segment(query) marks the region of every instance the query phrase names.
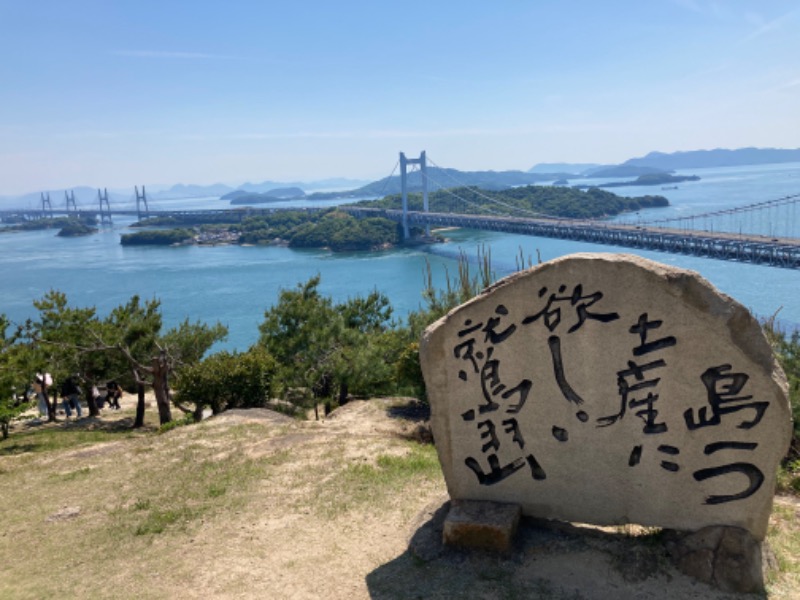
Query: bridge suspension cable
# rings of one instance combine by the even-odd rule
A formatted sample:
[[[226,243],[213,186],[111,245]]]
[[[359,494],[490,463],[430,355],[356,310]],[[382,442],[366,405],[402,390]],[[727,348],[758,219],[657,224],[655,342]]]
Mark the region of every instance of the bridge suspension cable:
[[[471,206],[479,210],[484,210],[494,214],[501,215],[506,214],[488,207],[482,206],[476,203],[466,199],[447,188],[428,174],[427,179],[431,182],[435,183],[440,188],[439,191],[450,195],[467,205]],[[466,187],[465,185],[460,187]]]
[[[662,227],[672,225],[677,228],[688,229],[695,229],[695,221],[702,221],[704,229],[713,228],[716,219],[718,230],[734,230],[738,228],[741,234],[744,224],[742,220],[734,222],[735,217],[746,218],[750,219],[747,225],[747,233],[754,233],[758,229],[762,234],[777,235],[779,229],[783,227],[787,230],[797,226],[797,206],[800,201],[800,194],[793,194],[784,197],[723,209],[681,216],[667,217],[636,222],[640,225]],[[787,237],[798,237],[793,230]],[[781,207],[786,214],[781,215]],[[727,218],[727,227],[724,225]]]
[[[498,199],[488,195],[478,188],[474,186],[467,185],[459,181],[444,168],[435,163],[431,158],[427,160],[443,174],[461,187],[467,188],[478,196],[487,200],[497,205],[502,206],[509,210],[513,211],[536,218],[554,219],[561,220],[572,220],[567,217],[561,217],[527,209],[509,204]],[[452,195],[473,206],[479,207],[483,210],[487,210],[496,214],[506,214],[501,212],[495,211],[468,201],[464,199],[447,189],[440,183],[435,181],[428,174],[428,179],[437,184],[443,191]]]
[[[385,178],[383,187],[377,196],[382,197],[390,181],[397,169],[400,164],[399,159],[395,164],[393,168],[388,177]]]

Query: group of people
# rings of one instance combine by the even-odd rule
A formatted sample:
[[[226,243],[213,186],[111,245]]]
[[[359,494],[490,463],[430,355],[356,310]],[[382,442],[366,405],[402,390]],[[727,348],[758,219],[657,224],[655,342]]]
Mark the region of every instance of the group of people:
[[[65,379],[60,386],[59,392],[65,416],[70,419],[74,410],[78,419],[82,417],[82,410],[81,399],[82,391],[79,384],[79,375],[73,375]],[[119,401],[123,394],[121,386],[115,381],[111,380],[106,383],[106,394],[101,394],[97,386],[93,384],[90,389],[91,397],[98,409],[102,410],[106,406],[117,410],[121,409]],[[51,409],[48,399],[48,391],[53,384],[53,379],[50,373],[36,373],[33,390],[36,397],[39,414],[44,418],[48,418]]]

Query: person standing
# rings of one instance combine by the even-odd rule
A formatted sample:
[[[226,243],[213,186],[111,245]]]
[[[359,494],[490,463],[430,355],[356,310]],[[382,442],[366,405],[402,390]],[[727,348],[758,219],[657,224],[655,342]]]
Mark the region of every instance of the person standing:
[[[33,388],[36,395],[38,412],[43,418],[47,419],[49,415],[49,403],[47,395],[47,390],[50,385],[52,385],[52,376],[48,373],[37,373],[35,377],[35,382]]]
[[[107,392],[106,398],[109,408],[113,408],[117,410],[121,408],[118,400],[122,397],[122,390],[118,383],[114,380],[112,380],[107,382],[106,386]]]
[[[75,381],[74,377],[68,377],[61,386],[61,394],[63,401],[64,410],[67,418],[71,417],[71,408],[74,408],[77,414],[77,418],[82,418],[82,411],[80,399],[81,390],[80,389]]]

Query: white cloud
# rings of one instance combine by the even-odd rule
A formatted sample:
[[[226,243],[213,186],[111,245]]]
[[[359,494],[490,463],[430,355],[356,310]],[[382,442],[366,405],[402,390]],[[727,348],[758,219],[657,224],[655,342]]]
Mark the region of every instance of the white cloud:
[[[751,41],[783,27],[786,23],[794,18],[800,11],[796,9],[769,21],[763,22],[753,31],[741,40],[742,44]],[[761,20],[751,14],[748,17],[750,21]]]

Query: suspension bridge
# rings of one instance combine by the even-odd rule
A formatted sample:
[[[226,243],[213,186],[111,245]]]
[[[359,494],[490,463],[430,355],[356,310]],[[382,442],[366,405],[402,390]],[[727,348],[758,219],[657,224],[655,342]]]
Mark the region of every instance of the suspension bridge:
[[[422,152],[418,159],[408,159],[401,152],[399,162],[401,173],[401,209],[377,209],[354,206],[343,209],[358,217],[381,216],[402,224],[405,238],[410,237],[410,227],[424,228],[429,235],[431,228],[456,227],[561,239],[664,252],[795,269],[800,269],[800,207],[800,194],[729,208],[688,215],[679,215],[653,220],[642,220],[639,212],[633,222],[592,219],[574,219],[541,213],[510,204],[486,191],[466,185],[435,164]],[[409,165],[418,167],[422,185],[423,211],[409,210],[406,178]],[[457,201],[450,212],[431,212],[428,191],[431,184]],[[428,162],[437,167],[436,173],[453,180],[449,186],[432,177]],[[464,187],[483,200],[480,205],[457,192]]]
[[[562,239],[630,248],[665,252],[794,269],[800,269],[800,193],[779,198],[694,214],[670,216],[651,220],[643,220],[640,213],[614,222],[604,219],[574,219],[533,211],[513,205],[490,192],[460,182],[449,171],[438,166],[423,151],[419,158],[407,158],[403,153],[386,181],[390,181],[400,166],[401,207],[397,209],[369,208],[357,205],[345,205],[338,207],[358,218],[381,216],[401,224],[405,239],[409,239],[413,228],[424,229],[429,236],[431,228],[456,227]],[[231,222],[241,221],[246,216],[267,214],[296,208],[254,208],[179,210],[159,210],[151,208],[143,186],[141,192],[135,187],[136,210],[111,208],[107,191],[98,191],[97,203],[93,207],[79,208],[72,193],[65,192],[64,207],[54,207],[48,194],[42,193],[40,206],[35,209],[0,211],[1,220],[31,219],[66,215],[99,217],[101,223],[110,223],[113,215],[136,216],[139,220],[150,217],[205,218]],[[422,195],[422,210],[410,210],[408,202],[408,175],[415,170],[419,171]],[[429,188],[454,198],[448,212],[430,211]],[[480,203],[464,197],[463,188],[480,198]],[[439,177],[447,177],[450,181],[444,182]]]
[[[107,190],[98,190],[98,200],[90,205],[78,207],[73,192],[65,191],[65,203],[61,205],[54,205],[48,192],[40,193],[40,204],[35,208],[0,210],[0,222],[13,223],[24,221],[33,221],[46,218],[66,217],[79,219],[92,218],[99,220],[101,224],[111,224],[113,216],[135,217],[140,221],[151,218],[170,217],[180,220],[188,220],[195,219],[199,222],[205,219],[229,222],[239,222],[247,216],[264,215],[283,210],[324,210],[320,208],[256,208],[248,206],[229,209],[191,209],[167,210],[151,209],[144,185],[140,191],[137,185],[132,197],[124,205],[132,205],[135,198],[135,208],[111,208]]]

